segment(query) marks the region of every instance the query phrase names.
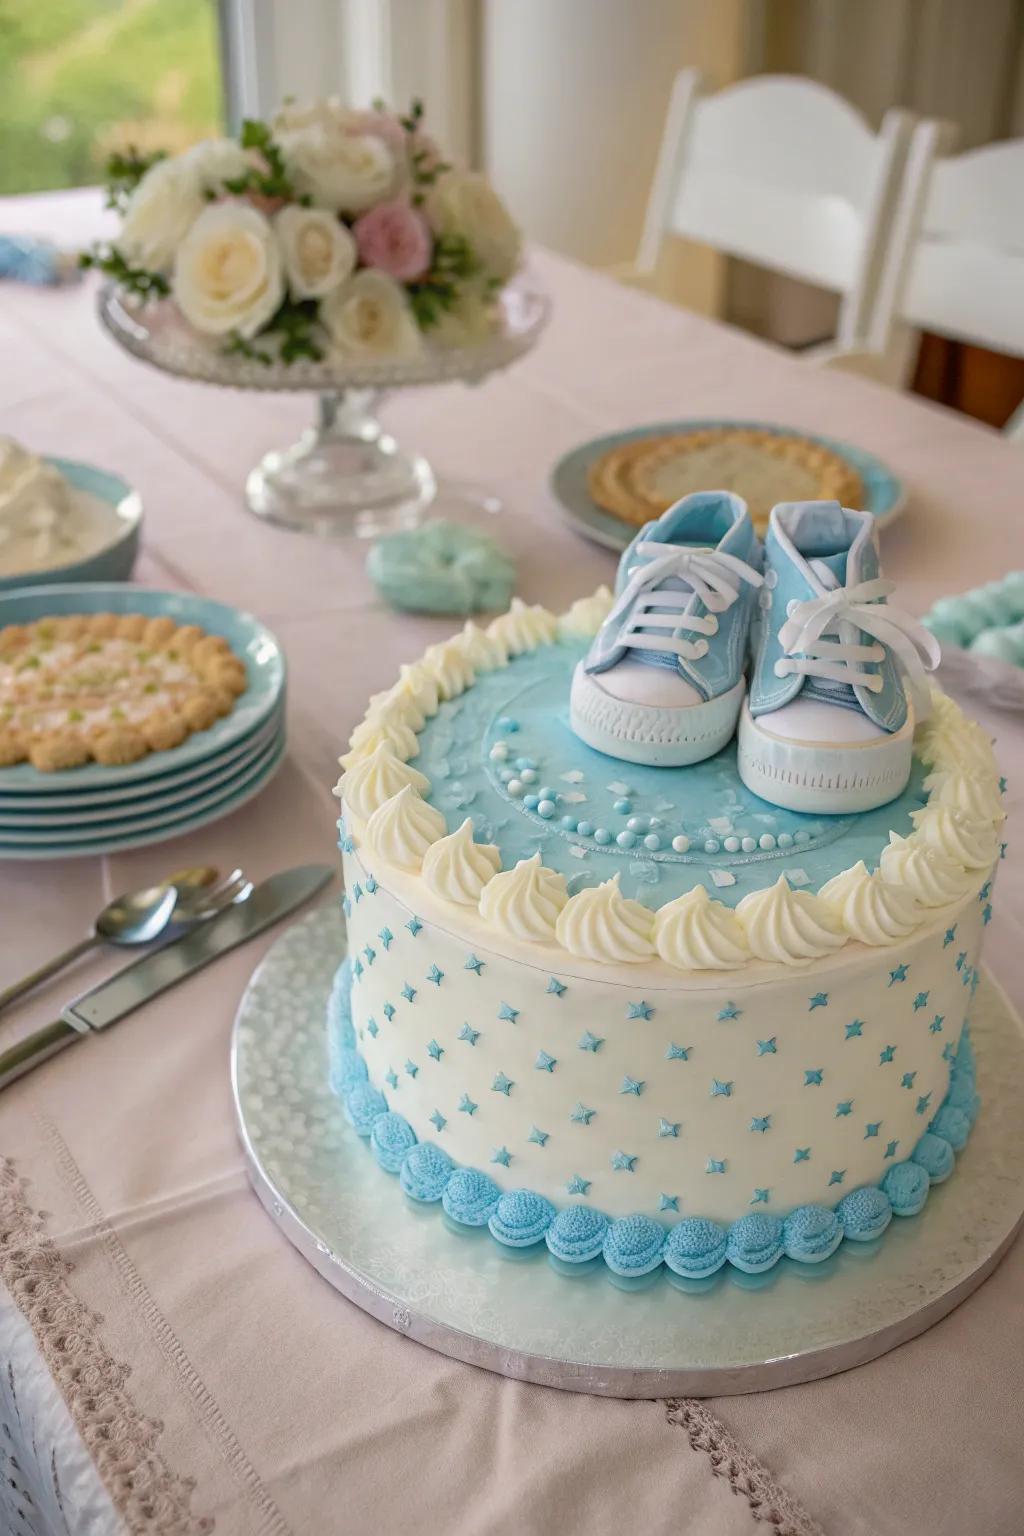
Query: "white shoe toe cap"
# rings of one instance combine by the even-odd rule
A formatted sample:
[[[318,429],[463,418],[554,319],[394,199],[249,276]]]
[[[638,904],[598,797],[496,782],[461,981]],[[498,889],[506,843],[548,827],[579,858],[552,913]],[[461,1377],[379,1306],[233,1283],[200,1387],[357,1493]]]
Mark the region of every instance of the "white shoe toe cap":
[[[799,696],[789,703],[761,718],[763,725],[772,735],[787,740],[831,746],[857,744],[871,741],[888,734],[860,711],[837,706],[816,699]]]
[[[668,709],[682,708],[703,703],[703,698],[691,684],[681,676],[677,668],[647,664],[627,659],[603,673],[591,674],[591,678],[608,696],[621,702]]]

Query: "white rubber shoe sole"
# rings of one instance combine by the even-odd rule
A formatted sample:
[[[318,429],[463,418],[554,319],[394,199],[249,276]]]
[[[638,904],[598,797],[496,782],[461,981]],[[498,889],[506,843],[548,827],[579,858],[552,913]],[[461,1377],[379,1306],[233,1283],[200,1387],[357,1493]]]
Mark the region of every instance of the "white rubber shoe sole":
[[[586,744],[611,757],[645,766],[684,766],[710,758],[731,740],[746,689],[743,679],[726,694],[702,703],[674,709],[618,701],[607,694],[579,663],[574,673],[570,698],[570,721],[573,731]]]
[[[902,730],[860,743],[833,745],[787,739],[774,735],[761,719],[753,717],[744,701],[739,725],[737,759],[739,775],[746,787],[761,798],[781,808],[812,814],[845,814],[872,810],[898,797],[906,787],[911,773],[914,724],[912,710]]]

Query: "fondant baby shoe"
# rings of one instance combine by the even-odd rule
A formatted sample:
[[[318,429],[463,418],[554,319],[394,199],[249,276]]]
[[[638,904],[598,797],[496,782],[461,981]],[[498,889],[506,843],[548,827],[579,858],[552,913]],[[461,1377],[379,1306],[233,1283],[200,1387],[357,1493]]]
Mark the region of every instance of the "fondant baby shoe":
[[[589,745],[618,759],[654,766],[688,765],[716,754],[732,737],[744,690],[743,672],[756,588],[761,585],[761,548],[743,500],[725,491],[690,494],[640,532],[621,557],[616,600],[585,659],[575,668],[569,713],[574,732]]]
[[[743,781],[756,795],[783,808],[812,813],[860,812],[882,805],[902,793],[910,776],[915,716],[927,713],[926,671],[939,663],[939,644],[915,619],[885,602],[894,585],[880,578],[873,516],[828,502],[783,503],[772,510],[765,547],[765,576],[759,642],[738,736],[738,770]]]

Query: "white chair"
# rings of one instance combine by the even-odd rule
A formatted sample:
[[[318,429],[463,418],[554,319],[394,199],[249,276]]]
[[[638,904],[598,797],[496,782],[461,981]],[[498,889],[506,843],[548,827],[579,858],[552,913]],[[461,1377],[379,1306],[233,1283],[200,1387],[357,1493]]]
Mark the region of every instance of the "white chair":
[[[840,295],[840,318],[832,356],[864,345],[884,235],[910,136],[911,119],[901,111],[888,112],[878,135],[848,103],[822,85],[806,79],[782,76],[754,77],[707,97],[700,96],[698,73],[685,69],[675,79],[636,263],[639,276],[653,273],[663,237],[670,232],[830,290]]]
[[[940,159],[944,128],[937,122],[921,122],[913,131],[902,188],[868,326],[870,350],[888,357],[894,382],[906,383],[913,363],[917,331],[922,329],[1024,358],[1024,138],[997,143]],[[1018,413],[1013,433],[1024,436],[1024,421]]]

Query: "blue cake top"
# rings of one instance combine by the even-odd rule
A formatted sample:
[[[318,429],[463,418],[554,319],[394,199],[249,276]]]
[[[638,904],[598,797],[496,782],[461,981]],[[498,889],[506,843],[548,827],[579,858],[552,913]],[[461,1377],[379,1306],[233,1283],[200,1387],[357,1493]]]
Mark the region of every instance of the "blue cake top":
[[[622,893],[656,909],[702,882],[713,897],[731,907],[747,894],[773,884],[783,873],[792,887],[814,891],[859,860],[874,868],[893,831],[907,837],[913,829],[911,814],[926,802],[923,767],[917,762],[905,793],[880,809],[856,815],[804,815],[775,807],[749,792],[738,775],[735,742],[711,759],[683,768],[647,767],[624,763],[587,747],[570,728],[568,714],[569,681],[586,644],[563,640],[514,657],[507,666],[479,674],[472,688],[443,704],[419,734],[415,767],[431,781],[425,798],[443,813],[450,832],[471,816],[476,842],[499,846],[504,869],[539,852],[543,865],[565,876],[570,894],[619,874]]]

